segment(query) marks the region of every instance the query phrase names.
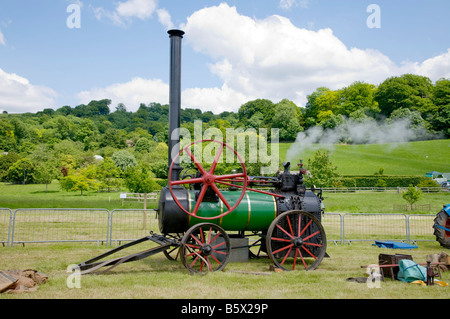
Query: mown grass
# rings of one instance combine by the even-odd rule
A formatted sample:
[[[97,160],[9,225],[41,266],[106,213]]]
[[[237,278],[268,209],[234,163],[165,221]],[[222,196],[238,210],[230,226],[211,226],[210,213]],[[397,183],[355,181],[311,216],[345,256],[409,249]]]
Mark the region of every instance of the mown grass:
[[[270,261],[264,258],[251,260],[247,263],[229,263],[223,272],[215,272],[202,276],[189,274],[180,261],[169,261],[162,253],[143,260],[121,265],[108,273],[100,275],[86,275],[81,278],[81,288],[68,288],[67,281],[70,274],[67,270],[68,265],[75,264],[107,251],[109,247],[98,247],[88,244],[60,244],[30,245],[14,248],[0,248],[0,269],[35,269],[48,275],[50,281],[35,292],[18,295],[4,294],[0,295],[0,299],[130,299],[304,299],[372,299],[376,298],[407,299],[448,299],[448,287],[433,286],[427,287],[387,279],[380,283],[380,288],[369,288],[366,284],[346,281],[350,277],[366,277],[365,270],[362,265],[376,264],[380,253],[388,254],[399,253],[412,255],[416,262],[425,262],[427,254],[442,252],[441,246],[434,242],[419,243],[419,248],[412,250],[390,250],[373,246],[369,243],[361,243],[345,246],[329,244],[327,251],[330,257],[324,259],[318,269],[307,272],[300,270],[278,273],[269,270]],[[450,272],[442,272],[442,281],[450,283]]]
[[[306,150],[295,159],[297,162],[301,157],[305,164],[313,155],[318,148],[330,151],[330,159],[334,166],[337,166],[338,172],[342,175],[372,175],[383,167],[385,175],[412,175],[423,176],[428,172],[433,171],[438,171],[442,173],[450,172],[449,157],[450,159],[450,140],[435,140],[431,141],[423,141],[403,143],[379,144],[349,145],[314,145]],[[286,161],[286,153],[293,143],[279,143],[279,153],[282,161]]]
[[[253,259],[246,263],[230,263],[223,272],[211,273],[205,276],[191,276],[180,262],[169,261],[162,253],[143,260],[121,265],[109,273],[97,276],[93,275],[82,277],[80,290],[67,288],[68,265],[80,263],[109,250],[109,246],[97,246],[91,243],[49,244],[28,244],[24,246],[0,247],[0,270],[13,269],[35,269],[49,275],[50,281],[35,292],[19,295],[1,294],[0,299],[129,299],[302,299],[448,299],[450,287],[426,287],[389,280],[382,282],[380,288],[370,288],[365,284],[345,281],[350,277],[365,277],[365,270],[360,266],[377,263],[379,253],[391,254],[398,253],[411,254],[416,262],[424,262],[427,254],[439,253],[445,250],[436,242],[418,242],[418,248],[413,250],[391,250],[372,246],[372,242],[356,242],[351,245],[335,245],[330,242],[327,251],[330,257],[323,260],[318,269],[310,272],[298,271],[277,273],[269,270],[270,263],[268,259]],[[332,149],[331,158],[341,174],[373,174],[382,166],[389,175],[402,174],[423,175],[430,170],[449,171],[448,160],[450,154],[449,141],[445,140],[411,143],[389,147],[378,145],[337,145]],[[0,207],[15,208],[102,208],[110,210],[125,208],[143,208],[143,202],[127,201],[122,205],[118,192],[105,193],[87,192],[82,196],[78,193],[69,193],[59,190],[59,183],[55,182],[48,187],[49,192],[45,192],[45,185],[0,185]],[[404,204],[401,194],[390,192],[373,193],[324,194],[327,212],[346,213],[399,213],[404,211],[393,211],[393,204]],[[416,211],[412,213],[436,214],[444,204],[450,203],[450,193],[427,193],[418,204],[431,204],[431,211]],[[280,151],[283,157],[290,144],[281,144]],[[450,272],[444,272],[442,281],[450,283]],[[149,202],[148,208],[156,207],[157,202]],[[265,274],[257,275],[247,272],[260,272]],[[147,249],[144,244],[136,250]]]
[[[133,200],[126,200],[122,203],[120,196],[120,192],[100,193],[96,192],[85,192],[83,196],[78,193],[70,193],[60,190],[58,182],[56,181],[48,186],[49,192],[45,193],[45,185],[18,185],[0,184],[0,207],[13,209],[24,208],[94,208],[107,209],[111,211],[115,209],[142,209],[144,205],[143,201]],[[399,193],[391,191],[387,192],[367,192],[345,193],[324,193],[325,203],[327,212],[351,213],[381,213],[388,212],[392,213],[405,212],[393,209],[393,204],[407,204]],[[425,210],[413,211],[413,213],[434,213],[450,202],[450,192],[440,192],[436,193],[424,193],[422,199],[416,204],[431,204],[431,210]],[[153,200],[149,200],[147,204],[147,208],[157,208],[157,201]]]
[[[407,205],[406,201],[402,198],[402,194],[395,192],[369,192],[363,191],[365,192],[345,193],[325,193],[323,194],[326,212],[342,213],[396,213],[419,214],[435,214],[442,209],[443,205],[450,203],[450,192],[424,193],[422,197],[417,203],[419,209],[406,212],[406,210],[399,210],[399,208],[394,206],[394,204],[401,205]],[[428,210],[428,203],[430,207]]]
[[[80,192],[67,192],[60,189],[58,180],[47,186],[49,187],[47,193],[45,185],[13,185],[5,183],[0,184],[0,207],[13,209],[22,208],[102,208],[110,210],[119,209],[140,209],[144,208],[144,202],[136,200],[125,200],[123,203],[120,197],[120,192],[100,192],[86,191],[82,196]],[[156,208],[158,202],[149,200],[147,203],[147,208]]]

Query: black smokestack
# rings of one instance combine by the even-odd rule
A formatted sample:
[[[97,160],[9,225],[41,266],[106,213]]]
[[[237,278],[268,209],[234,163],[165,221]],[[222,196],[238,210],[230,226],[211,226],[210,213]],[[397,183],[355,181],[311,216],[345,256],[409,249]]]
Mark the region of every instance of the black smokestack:
[[[168,162],[169,168],[172,163],[173,159],[180,151],[179,146],[180,141],[179,136],[180,120],[181,102],[181,52],[182,46],[181,44],[183,36],[186,32],[174,29],[168,31],[171,40],[170,61],[170,85],[169,108],[169,140],[168,147],[169,155]],[[172,175],[168,177],[174,181],[179,179],[181,167],[177,162],[172,169]]]

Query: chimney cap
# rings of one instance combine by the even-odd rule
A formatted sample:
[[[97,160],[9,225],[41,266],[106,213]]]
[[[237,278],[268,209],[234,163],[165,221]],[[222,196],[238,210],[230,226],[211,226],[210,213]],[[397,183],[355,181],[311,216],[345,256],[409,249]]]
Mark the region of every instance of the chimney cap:
[[[184,31],[176,29],[171,29],[173,30],[169,30],[168,33],[171,36],[178,36],[182,37],[185,33]]]

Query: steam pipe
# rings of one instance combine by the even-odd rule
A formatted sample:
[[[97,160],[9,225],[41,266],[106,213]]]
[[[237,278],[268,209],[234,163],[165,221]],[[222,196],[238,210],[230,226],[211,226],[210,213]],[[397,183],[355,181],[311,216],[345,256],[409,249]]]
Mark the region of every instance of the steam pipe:
[[[176,157],[180,150],[179,144],[180,140],[180,136],[179,132],[180,124],[181,100],[181,44],[183,36],[185,32],[181,30],[174,29],[168,31],[171,40],[170,59],[170,84],[169,107],[169,122],[168,163],[168,167],[170,167],[174,158]],[[175,163],[170,177],[169,178],[174,181],[179,179],[181,169],[182,169],[179,163]]]

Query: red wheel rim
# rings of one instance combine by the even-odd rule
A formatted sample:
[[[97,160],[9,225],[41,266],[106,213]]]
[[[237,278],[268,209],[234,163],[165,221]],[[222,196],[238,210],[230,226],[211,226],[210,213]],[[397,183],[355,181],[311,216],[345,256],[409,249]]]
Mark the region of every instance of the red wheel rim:
[[[188,145],[181,150],[174,159],[169,170],[169,188],[173,198],[179,208],[189,215],[201,219],[208,220],[217,219],[229,214],[239,205],[245,195],[248,180],[245,165],[237,151],[221,141],[211,140],[199,140]],[[202,177],[185,180],[172,181],[171,179],[173,167],[177,160],[183,152],[186,152],[194,163],[202,175]],[[206,171],[189,149],[194,144],[202,143],[204,142],[209,142],[218,143],[221,145],[220,149],[215,156],[214,160],[209,171]],[[208,188],[210,186],[227,208],[228,210],[221,214],[211,217],[207,217],[197,216],[198,210]],[[194,183],[203,183],[202,187],[192,212],[190,212],[184,208],[175,195],[172,186],[177,185],[196,184]],[[242,168],[242,173],[222,175],[213,175],[223,150],[226,147],[233,151],[240,163]],[[215,182],[226,185],[229,184],[225,182],[233,179],[240,179],[238,180],[244,184],[238,188],[241,188],[241,194],[239,198],[233,206],[230,205],[217,186]]]

